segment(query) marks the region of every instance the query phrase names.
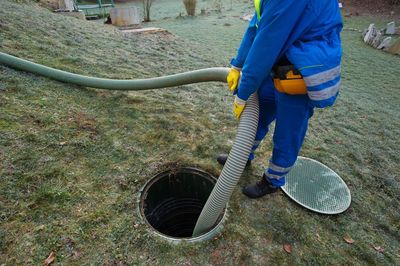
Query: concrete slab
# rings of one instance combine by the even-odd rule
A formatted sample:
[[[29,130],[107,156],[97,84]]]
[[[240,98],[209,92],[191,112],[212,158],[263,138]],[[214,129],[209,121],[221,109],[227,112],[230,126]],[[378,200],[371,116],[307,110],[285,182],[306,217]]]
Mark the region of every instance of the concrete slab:
[[[127,29],[121,30],[121,32],[126,33],[134,33],[132,34],[139,33],[148,33],[163,32],[167,32],[167,30],[166,29],[151,27],[147,28],[131,29]]]

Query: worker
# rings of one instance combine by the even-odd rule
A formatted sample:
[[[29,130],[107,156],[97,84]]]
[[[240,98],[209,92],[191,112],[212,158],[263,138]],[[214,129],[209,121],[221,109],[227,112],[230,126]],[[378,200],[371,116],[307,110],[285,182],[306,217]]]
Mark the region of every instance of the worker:
[[[261,178],[257,183],[248,185],[243,189],[243,193],[251,198],[257,198],[275,192],[285,184],[285,178],[295,163],[305,137],[309,120],[312,116],[314,108],[324,108],[333,105],[339,93],[340,79],[340,65],[342,52],[340,34],[343,25],[337,0],[255,0],[255,14],[245,33],[236,57],[231,62],[231,68],[227,78],[229,90],[235,93],[233,108],[234,116],[239,119],[245,107],[249,96],[254,93],[258,94],[260,111],[258,127],[253,148],[246,165],[249,166],[254,158],[254,152],[267,134],[270,124],[275,121],[272,156]],[[217,159],[219,163],[224,164],[227,159],[227,154],[220,154]]]

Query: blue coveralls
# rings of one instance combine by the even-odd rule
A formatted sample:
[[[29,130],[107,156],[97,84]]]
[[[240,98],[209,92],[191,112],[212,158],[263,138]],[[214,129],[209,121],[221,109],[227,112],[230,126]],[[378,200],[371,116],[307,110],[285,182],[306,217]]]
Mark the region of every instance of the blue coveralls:
[[[322,108],[333,105],[339,92],[340,80],[340,64],[342,52],[340,38],[340,32],[343,26],[337,0],[263,0],[260,7],[261,13],[260,20],[255,13],[244,36],[236,57],[231,62],[232,66],[243,70],[237,94],[239,98],[246,101],[252,93],[258,92],[260,109],[259,124],[253,149],[249,159],[254,159],[254,152],[267,133],[269,125],[275,120],[275,131],[273,137],[273,153],[265,172],[266,177],[274,186],[279,187],[285,184],[285,177],[296,161],[306,133],[309,119],[313,114],[313,107]],[[307,88],[307,95],[291,95],[278,92],[274,87],[271,75],[271,69],[283,57],[287,58],[303,75]]]

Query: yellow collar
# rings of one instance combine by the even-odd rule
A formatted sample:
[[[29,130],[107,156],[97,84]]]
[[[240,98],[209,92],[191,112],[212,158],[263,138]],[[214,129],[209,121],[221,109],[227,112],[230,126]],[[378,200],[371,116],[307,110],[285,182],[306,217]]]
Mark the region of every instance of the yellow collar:
[[[254,3],[257,16],[258,21],[260,21],[261,15],[261,0],[254,0]]]

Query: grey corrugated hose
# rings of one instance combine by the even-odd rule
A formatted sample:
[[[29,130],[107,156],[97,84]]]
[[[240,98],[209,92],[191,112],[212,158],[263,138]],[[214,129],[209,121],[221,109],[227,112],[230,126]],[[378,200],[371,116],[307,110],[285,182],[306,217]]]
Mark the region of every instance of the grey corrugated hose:
[[[205,205],[197,222],[193,235],[195,237],[201,235],[211,229],[216,223],[219,217],[226,205],[234,189],[237,184],[244,169],[254,141],[258,123],[259,110],[257,93],[250,96],[240,121],[237,136],[227,161],[217,182],[208,200]],[[147,79],[129,80],[115,80],[90,77],[71,73],[48,67],[25,60],[0,52],[0,62],[13,68],[33,73],[63,82],[89,87],[113,90],[145,90],[177,86],[193,83],[215,81],[225,82],[230,68],[213,68],[203,69],[167,76]]]
[[[258,124],[259,112],[258,96],[256,92],[248,99],[246,107],[241,117],[235,141],[221,174],[208,199],[198,219],[193,233],[193,237],[201,235],[211,229],[216,223],[219,217],[226,205],[245,168],[249,155],[253,146]]]

